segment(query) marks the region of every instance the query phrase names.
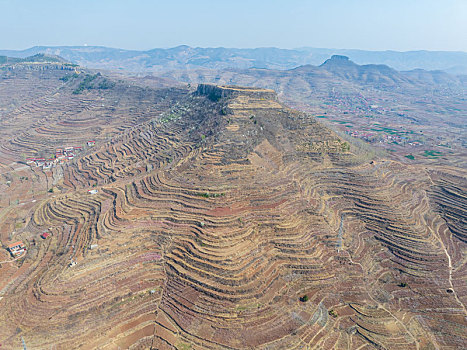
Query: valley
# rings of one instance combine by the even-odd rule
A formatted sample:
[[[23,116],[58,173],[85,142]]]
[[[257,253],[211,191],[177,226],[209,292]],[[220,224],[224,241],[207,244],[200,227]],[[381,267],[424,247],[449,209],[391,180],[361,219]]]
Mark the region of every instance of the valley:
[[[344,56],[333,56],[319,66],[306,65],[290,70],[280,70],[253,69],[243,70],[235,69],[214,70],[202,69],[165,72],[159,76],[193,84],[203,83],[243,85],[274,89],[287,105],[311,114],[333,128],[339,130],[342,137],[346,135],[359,140],[372,145],[367,151],[372,153],[375,149],[383,149],[402,162],[434,165],[439,164],[465,168],[466,151],[465,138],[465,115],[467,108],[465,97],[466,76],[453,76],[440,71],[428,71],[418,70],[399,72],[387,66],[379,65],[357,65]]]

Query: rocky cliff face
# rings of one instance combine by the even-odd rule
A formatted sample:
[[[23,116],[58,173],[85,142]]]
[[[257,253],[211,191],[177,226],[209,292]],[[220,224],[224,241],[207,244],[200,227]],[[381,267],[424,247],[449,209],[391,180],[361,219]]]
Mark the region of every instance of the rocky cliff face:
[[[244,87],[236,86],[219,86],[212,84],[199,84],[196,92],[200,95],[205,95],[215,100],[227,97],[228,98],[234,98],[240,96],[240,95],[252,97],[258,99],[272,100],[277,101],[277,96],[274,90],[267,89],[253,88]]]

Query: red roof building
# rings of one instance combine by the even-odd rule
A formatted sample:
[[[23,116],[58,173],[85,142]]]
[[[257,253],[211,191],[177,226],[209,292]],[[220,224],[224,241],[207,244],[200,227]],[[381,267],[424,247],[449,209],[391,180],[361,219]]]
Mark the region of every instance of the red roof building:
[[[23,242],[21,241],[19,241],[8,245],[8,249],[13,256],[13,257],[17,257],[24,253],[26,250],[26,248]]]
[[[44,239],[46,239],[51,235],[47,232],[45,232],[41,234],[41,238]]]

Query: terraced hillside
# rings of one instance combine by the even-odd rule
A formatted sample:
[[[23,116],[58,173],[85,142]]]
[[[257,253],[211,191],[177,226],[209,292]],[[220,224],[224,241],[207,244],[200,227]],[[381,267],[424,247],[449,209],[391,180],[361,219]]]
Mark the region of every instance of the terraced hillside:
[[[145,89],[131,95],[126,89],[118,93],[127,103],[113,106],[111,131],[73,161],[63,165],[52,193],[44,193],[20,213],[27,219],[15,234],[3,223],[2,244],[21,239],[30,246],[25,258],[2,264],[0,280],[0,343],[10,348],[21,348],[20,337],[32,348],[83,349],[395,349],[461,349],[467,346],[467,311],[465,219],[466,179],[459,169],[428,169],[387,160],[368,158],[309,115],[283,107],[272,90],[224,86],[200,85],[196,91]],[[25,128],[22,139],[4,139],[5,154],[13,155],[40,144],[56,116],[31,129]],[[78,127],[56,126],[51,132],[68,136],[90,135],[86,127],[106,121],[97,105],[79,117],[64,119]],[[101,104],[92,88],[86,93],[92,104]],[[160,104],[151,103],[153,94],[167,96]],[[3,220],[14,220],[10,202]],[[22,188],[16,179],[5,191]],[[40,242],[37,234],[46,231],[52,235]],[[65,116],[69,104],[60,109]]]

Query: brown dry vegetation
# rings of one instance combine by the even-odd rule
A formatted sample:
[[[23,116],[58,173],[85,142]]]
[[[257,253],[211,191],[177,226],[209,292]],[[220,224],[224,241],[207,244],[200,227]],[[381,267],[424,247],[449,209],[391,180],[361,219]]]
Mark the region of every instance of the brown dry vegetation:
[[[65,73],[54,71],[55,79],[39,98],[19,101],[2,115],[1,154],[0,234],[3,245],[22,238],[30,248],[25,259],[0,265],[0,343],[7,348],[20,348],[21,335],[32,349],[86,349],[312,349],[406,349],[465,348],[467,340],[466,231],[466,182],[462,172],[455,168],[445,169],[406,165],[377,157],[371,162],[363,157],[364,150],[346,146],[339,136],[308,115],[283,107],[270,90],[201,86],[195,94],[178,88],[157,90],[119,84],[107,91],[90,90],[74,96],[75,83],[57,81]],[[96,147],[84,151],[77,159],[46,172],[17,164],[22,154],[39,154],[67,142],[82,143],[91,138],[98,140]],[[50,231],[53,237],[39,241],[38,232]],[[100,191],[93,196],[86,192],[90,188]],[[53,182],[54,193],[46,192]],[[0,261],[9,258],[2,251]],[[43,79],[34,74],[27,79]]]

